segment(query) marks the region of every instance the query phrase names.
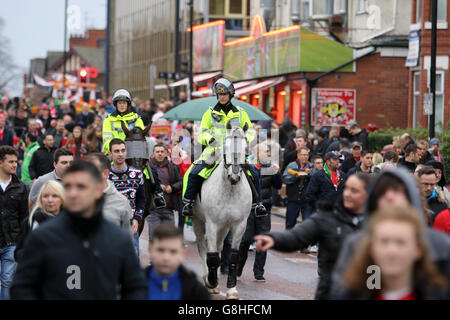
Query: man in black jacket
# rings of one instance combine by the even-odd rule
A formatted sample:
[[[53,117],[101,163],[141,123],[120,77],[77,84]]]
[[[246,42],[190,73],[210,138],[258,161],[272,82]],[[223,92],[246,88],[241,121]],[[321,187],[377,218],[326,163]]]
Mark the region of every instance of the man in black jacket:
[[[270,163],[271,152],[276,152],[274,145],[266,141],[255,146],[255,152],[250,157],[250,164],[258,174],[258,179],[260,179],[261,191],[261,199],[263,204],[267,211],[267,215],[259,216],[252,210],[248,218],[247,223],[246,230],[241,240],[239,251],[232,249],[230,251],[230,257],[229,261],[238,260],[237,277],[241,276],[248,254],[248,250],[253,240],[254,235],[270,232],[271,226],[271,220],[270,215],[272,204],[272,190],[282,188],[282,177],[279,166],[274,163]],[[264,268],[267,256],[267,252],[256,252],[253,267],[254,279],[259,282],[265,282],[264,273]],[[231,265],[229,270],[232,270]]]
[[[101,174],[93,164],[82,160],[76,160],[64,173],[63,182],[66,195],[65,208],[58,216],[47,222],[31,233],[26,240],[23,250],[23,255],[18,266],[11,291],[11,298],[16,299],[81,299],[85,300],[98,299],[117,299],[120,294],[121,299],[145,299],[147,290],[145,283],[145,279],[128,233],[118,226],[104,218],[102,214],[103,196],[103,186]]]
[[[314,209],[319,201],[326,201],[330,203],[335,202],[339,195],[342,194],[344,184],[346,176],[338,167],[340,154],[333,151],[325,154],[325,164],[323,170],[316,172],[312,177],[308,185],[306,193],[306,201],[310,203],[311,207]]]
[[[343,162],[341,168],[344,173],[347,173],[350,169],[354,167],[358,161],[360,161],[362,149],[362,144],[359,142],[353,142],[350,147],[351,147],[351,154],[348,156],[346,158]]]
[[[361,143],[363,149],[367,150],[369,146],[368,135],[367,131],[365,129],[361,129],[359,125],[356,123],[354,123],[350,126],[349,131],[351,135],[350,141],[353,142],[357,142]]]
[[[409,171],[410,173],[414,174],[416,168],[420,161],[420,152],[418,147],[414,144],[411,144],[406,147],[405,152],[405,156],[399,160],[398,165],[399,167],[403,167]]]
[[[313,163],[308,162],[309,154],[309,149],[305,147],[301,147],[298,151],[297,161],[290,162],[284,171],[283,176],[283,181],[286,185],[286,192],[288,199],[286,215],[285,229],[290,229],[294,227],[299,213],[301,212],[303,221],[308,218],[312,211],[312,209],[306,199],[306,190],[312,175]],[[319,161],[322,161],[321,157]]]
[[[34,152],[31,160],[29,166],[29,170],[30,178],[34,180],[52,171],[53,170],[54,154],[56,149],[54,146],[54,138],[50,133],[46,133],[44,137],[43,144],[39,149]]]
[[[22,226],[21,222],[28,216],[28,207],[26,199],[28,198],[28,191],[25,185],[16,175],[18,152],[9,146],[1,146],[0,149],[0,259],[1,263],[0,276],[1,285],[0,294],[0,300],[9,300],[9,292],[13,278],[16,262],[14,258],[14,251],[20,234]]]
[[[178,192],[182,190],[183,179],[180,172],[179,167],[168,158],[168,148],[164,143],[154,145],[152,157],[150,159],[151,164],[157,168],[159,178],[161,182],[161,187],[164,193],[164,198],[166,203],[165,207],[155,209],[151,210],[147,218],[149,229],[149,240],[152,240],[152,232],[156,226],[162,223],[174,223],[174,210],[179,210],[179,199]],[[179,218],[183,218],[180,214]]]
[[[417,175],[419,179],[420,187],[422,193],[425,197],[427,202],[428,208],[433,212],[433,216],[431,217],[434,223],[435,217],[441,212],[448,208],[447,204],[443,198],[438,194],[436,190],[437,176],[434,168],[430,166],[425,166],[417,170]]]

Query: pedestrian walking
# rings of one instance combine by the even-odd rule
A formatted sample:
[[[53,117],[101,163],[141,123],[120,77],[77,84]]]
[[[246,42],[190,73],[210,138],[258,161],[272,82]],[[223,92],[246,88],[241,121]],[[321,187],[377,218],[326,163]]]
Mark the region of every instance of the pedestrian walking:
[[[336,298],[356,299],[389,300],[403,300],[448,299],[447,288],[447,279],[440,274],[430,258],[430,252],[426,237],[426,230],[418,212],[410,206],[398,206],[394,205],[380,209],[373,213],[367,225],[367,231],[359,244],[347,270],[344,274],[344,283],[349,289],[349,295]],[[377,270],[381,270],[378,275],[378,286],[369,287],[368,270],[373,265],[377,266]]]
[[[345,183],[343,194],[334,204],[327,204],[320,208],[318,212],[292,229],[284,231],[272,232],[265,235],[259,235],[254,238],[257,240],[257,250],[267,250],[271,248],[285,252],[292,252],[305,249],[309,246],[319,243],[320,277],[315,296],[317,300],[329,299],[329,292],[331,281],[331,275],[333,268],[338,256],[339,251],[346,236],[361,228],[363,222],[365,217],[363,213],[367,192],[366,190],[370,182],[370,176],[363,173],[358,173],[349,177]]]
[[[29,207],[30,211],[33,209],[34,205],[37,201],[39,193],[43,185],[48,181],[53,180],[62,183],[62,176],[64,172],[73,160],[73,152],[64,148],[60,148],[55,151],[53,161],[54,170],[40,177],[32,184],[29,196]]]
[[[364,215],[365,213],[369,217],[379,209],[388,209],[393,206],[403,206],[412,205],[415,211],[419,216],[423,225],[427,225],[427,218],[417,182],[413,176],[406,170],[402,168],[398,168],[394,170],[386,170],[375,176],[369,188]],[[332,275],[332,282],[330,294],[332,298],[345,297],[349,296],[349,290],[344,283],[343,275],[348,268],[351,260],[355,253],[356,247],[362,240],[367,233],[367,228],[363,228],[362,230],[351,234],[345,239]],[[438,268],[439,273],[445,277],[448,281],[450,278],[450,237],[427,226],[425,236],[429,245],[432,261]],[[450,294],[450,289],[447,293]]]
[[[306,191],[312,175],[313,163],[308,162],[309,156],[309,149],[305,147],[301,147],[297,152],[297,160],[288,164],[283,174],[283,181],[286,185],[286,192],[288,200],[286,211],[285,229],[290,229],[294,227],[298,216],[301,211],[302,214],[302,221],[306,219],[311,215],[312,211],[310,204],[306,200]],[[321,161],[323,160],[319,157]]]
[[[166,204],[166,206],[162,208],[156,208],[150,211],[150,214],[146,217],[149,229],[149,240],[151,240],[153,231],[159,224],[164,223],[174,224],[174,211],[180,209],[179,197],[178,192],[182,190],[183,181],[178,166],[169,159],[168,154],[168,148],[164,143],[154,145],[152,157],[150,159],[151,164],[157,168],[159,178],[161,182],[161,186],[164,193],[164,197]]]
[[[248,256],[248,251],[255,235],[269,232],[271,228],[271,210],[273,202],[272,197],[272,189],[281,189],[282,183],[282,176],[278,165],[270,162],[272,152],[276,152],[277,148],[273,148],[273,144],[269,142],[263,142],[255,146],[254,152],[249,159],[250,163],[258,173],[260,181],[262,195],[261,196],[262,202],[267,211],[265,215],[259,215],[252,211],[248,217],[246,229],[241,241],[238,254],[238,258],[237,277],[241,276]],[[255,281],[260,282],[265,282],[264,273],[264,269],[267,257],[267,252],[256,252],[253,267],[253,272]],[[236,254],[232,248],[230,254]]]
[[[22,221],[22,231],[17,244],[14,254],[16,261],[19,261],[22,256],[22,250],[25,241],[30,232],[38,227],[43,223],[58,215],[61,211],[65,200],[65,193],[63,187],[58,181],[50,180],[43,185],[38,196],[37,202],[29,216]]]
[[[342,192],[346,176],[338,167],[340,155],[336,152],[330,152],[325,155],[325,164],[323,170],[316,172],[311,178],[306,191],[306,200],[314,210],[316,208],[316,204],[320,201],[326,201],[333,203]]]
[[[24,157],[22,165],[21,176],[21,180],[26,183],[32,183],[33,180],[31,179],[29,171],[29,166],[33,155],[40,147],[37,141],[37,137],[34,134],[30,133],[26,133],[25,136],[25,143],[22,142],[21,148],[24,149]]]
[[[112,167],[108,178],[119,192],[127,198],[133,211],[132,222],[132,232],[134,236],[135,246],[137,255],[139,256],[139,236],[138,229],[139,223],[143,217],[146,199],[145,193],[144,176],[141,170],[128,166],[126,162],[127,150],[124,141],[118,138],[113,138],[109,144],[110,156],[112,160]]]
[[[175,226],[168,224],[160,224],[154,230],[153,236],[149,243],[149,253],[151,264],[145,271],[148,286],[147,299],[150,300],[207,300],[211,299],[210,295],[204,285],[199,282],[195,274],[182,265],[186,255],[186,249],[183,243],[183,237],[181,233]]]
[[[53,169],[53,161],[54,155],[56,148],[54,148],[54,137],[48,133],[44,135],[43,145],[38,149],[34,152],[29,165],[29,171],[30,177],[34,182],[38,178],[52,171]]]
[[[127,198],[117,190],[114,184],[108,179],[111,171],[111,161],[102,153],[91,153],[87,155],[86,160],[95,165],[100,172],[102,176],[104,198],[103,213],[104,217],[109,220],[120,226],[132,235],[131,221],[133,217],[133,211]]]
[[[11,291],[12,299],[43,300],[69,299],[96,300],[105,299],[109,300],[124,299],[146,299],[146,290],[145,279],[128,233],[118,226],[104,218],[102,214],[103,199],[103,186],[101,174],[93,164],[82,160],[77,160],[63,173],[63,183],[66,196],[65,208],[58,216],[43,224],[29,235],[23,249],[23,256],[18,266]]]
[[[10,146],[0,146],[0,245],[0,261],[1,263],[0,276],[1,287],[0,292],[0,300],[9,300],[10,296],[10,289],[16,267],[16,262],[14,258],[14,253],[18,239],[22,231],[22,227],[21,223],[28,215],[27,199],[28,195],[28,190],[25,185],[16,175],[18,153]]]

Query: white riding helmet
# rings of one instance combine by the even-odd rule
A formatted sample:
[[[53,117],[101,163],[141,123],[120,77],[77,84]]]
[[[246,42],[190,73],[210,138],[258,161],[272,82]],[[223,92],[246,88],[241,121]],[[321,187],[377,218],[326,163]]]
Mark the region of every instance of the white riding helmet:
[[[113,104],[113,105],[117,107],[116,103],[119,101],[127,101],[129,107],[132,103],[131,94],[125,89],[119,89],[114,92],[112,100]]]
[[[234,97],[235,91],[234,85],[233,85],[231,81],[225,78],[219,78],[214,84],[213,88],[213,92],[216,96],[220,93],[229,93],[230,95],[230,99]]]

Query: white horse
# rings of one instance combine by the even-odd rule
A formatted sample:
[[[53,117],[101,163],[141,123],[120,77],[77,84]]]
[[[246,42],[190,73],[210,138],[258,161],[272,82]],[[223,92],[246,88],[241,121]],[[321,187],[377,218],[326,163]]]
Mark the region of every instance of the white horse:
[[[247,144],[245,133],[248,128],[246,124],[243,129],[239,127],[232,127],[228,121],[227,128],[227,134],[222,148],[217,148],[220,162],[211,175],[203,184],[194,206],[194,213],[192,220],[198,248],[203,265],[205,285],[209,288],[211,293],[219,293],[217,271],[220,264],[220,254],[226,236],[230,229],[232,233],[232,247],[229,259],[229,270],[227,282],[227,299],[238,299],[238,292],[236,288],[238,256],[240,242],[245,231],[252,204],[252,190],[242,167],[245,162],[245,148]]]

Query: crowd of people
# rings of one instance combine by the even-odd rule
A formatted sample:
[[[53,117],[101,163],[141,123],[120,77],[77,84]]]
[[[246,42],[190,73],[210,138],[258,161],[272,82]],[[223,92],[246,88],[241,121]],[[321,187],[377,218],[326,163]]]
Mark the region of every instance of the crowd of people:
[[[73,102],[51,98],[42,103],[37,114],[32,114],[28,99],[13,99],[0,104],[0,221],[1,299],[210,299],[209,293],[182,264],[186,251],[183,239],[184,222],[182,193],[184,176],[195,159],[193,150],[200,144],[190,121],[170,121],[174,133],[169,137],[147,134],[149,171],[129,166],[124,131],[119,128],[121,120],[142,129],[160,119],[168,110],[187,99],[182,92],[175,101],[141,101],[123,93],[118,98],[94,107],[84,102],[77,113]],[[318,286],[315,299],[449,299],[450,259],[450,193],[446,186],[446,170],[438,139],[415,141],[407,132],[377,152],[371,152],[367,131],[375,129],[372,125],[362,129],[356,121],[343,126],[326,127],[317,122],[311,132],[298,129],[287,119],[280,125],[273,121],[251,122],[256,137],[249,160],[251,170],[258,176],[259,198],[247,221],[247,228],[239,249],[237,275],[242,275],[251,243],[255,240],[257,250],[253,268],[255,280],[265,282],[264,269],[268,248],[289,252],[318,252]],[[139,262],[139,237],[144,221],[148,224],[151,266],[143,272]],[[272,207],[286,206],[285,231],[270,232]],[[381,288],[366,288],[367,270],[372,264],[381,267]],[[227,274],[231,239],[230,233],[225,240],[220,270]],[[154,181],[154,196],[150,205],[145,185],[145,179]],[[175,130],[189,132],[190,139],[180,137]],[[271,162],[275,153],[279,159],[279,163]],[[178,215],[178,226],[174,227],[176,211]],[[285,184],[285,197],[279,194]],[[269,174],[263,170],[268,167],[272,169]]]

